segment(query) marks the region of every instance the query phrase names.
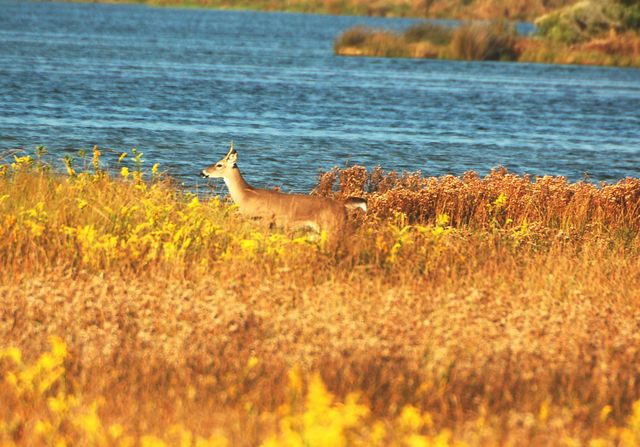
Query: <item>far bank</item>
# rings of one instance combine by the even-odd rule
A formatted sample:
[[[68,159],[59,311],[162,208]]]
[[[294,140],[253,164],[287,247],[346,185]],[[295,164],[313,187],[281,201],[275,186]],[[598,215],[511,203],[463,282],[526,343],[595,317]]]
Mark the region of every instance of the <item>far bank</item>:
[[[624,0],[599,2],[585,1],[542,16],[535,20],[536,34],[526,36],[520,35],[513,24],[502,19],[485,22],[467,22],[455,28],[427,23],[414,25],[402,32],[362,27],[354,27],[341,34],[334,43],[335,54],[347,56],[403,57],[444,59],[509,61],[632,67],[640,67],[640,5],[627,4]]]
[[[103,3],[134,3],[166,7],[186,7],[240,10],[275,11],[343,15],[389,17],[474,20],[487,20],[500,18],[519,21],[530,21],[557,8],[576,3],[575,0],[400,0],[376,0],[372,1],[356,0],[76,0]]]

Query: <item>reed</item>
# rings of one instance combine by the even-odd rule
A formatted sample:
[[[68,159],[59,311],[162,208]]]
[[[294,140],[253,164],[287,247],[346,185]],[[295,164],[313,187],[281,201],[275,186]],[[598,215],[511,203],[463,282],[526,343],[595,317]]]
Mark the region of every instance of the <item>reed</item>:
[[[518,58],[517,36],[514,27],[500,20],[487,23],[471,23],[452,29],[427,23],[416,25],[408,29],[402,34],[390,31],[376,30],[359,27],[348,30],[338,37],[334,43],[334,50],[337,54],[346,55],[361,55],[383,57],[418,57],[475,60],[514,60]]]
[[[97,147],[82,172],[67,161],[68,175],[55,174],[39,157],[18,157],[0,168],[0,375],[0,442],[6,445],[395,445],[548,445],[560,442],[599,445],[634,445],[640,438],[640,388],[636,366],[640,357],[637,329],[640,297],[640,179],[627,179],[611,184],[571,183],[560,177],[522,177],[498,169],[487,175],[429,177],[353,167],[323,174],[315,193],[334,196],[365,195],[371,212],[352,215],[353,233],[341,251],[329,251],[320,237],[303,233],[288,234],[239,219],[233,207],[213,194],[195,196],[177,187],[156,168],[146,173],[128,156],[107,173]]]
[[[391,31],[377,30],[364,27],[355,27],[346,31],[337,38],[334,42],[334,50],[337,54],[346,55],[365,55],[379,57],[411,57],[411,50],[399,34]]]
[[[489,60],[500,61],[513,61],[518,58],[518,54],[516,45],[517,41],[517,34],[513,26],[503,21],[495,21],[488,24],[482,24],[474,23],[466,24],[457,28],[453,34],[450,47],[452,57],[456,59],[485,61]]]
[[[409,43],[414,43],[428,41],[439,46],[447,45],[451,42],[453,34],[453,30],[448,27],[433,24],[428,22],[418,24],[414,25],[405,30],[403,34],[404,40]]]
[[[346,56],[405,57],[441,59],[481,60],[490,60],[566,64],[613,66],[628,67],[640,67],[640,37],[634,32],[619,34],[613,31],[603,36],[579,43],[569,44],[543,39],[539,37],[518,37],[511,28],[500,24],[470,24],[458,28],[450,32],[451,40],[447,41],[448,31],[428,34],[409,29],[403,34],[387,31],[362,28],[355,30],[348,30],[334,41],[334,53]],[[353,39],[356,35],[360,36],[360,40]]]

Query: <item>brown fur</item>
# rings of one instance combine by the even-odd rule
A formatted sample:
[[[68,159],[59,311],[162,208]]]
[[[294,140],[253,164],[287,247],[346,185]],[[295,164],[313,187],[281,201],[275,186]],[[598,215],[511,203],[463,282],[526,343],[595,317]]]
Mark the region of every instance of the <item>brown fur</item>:
[[[227,155],[217,163],[210,166],[202,171],[202,177],[223,178],[233,200],[238,206],[240,213],[248,217],[264,219],[268,223],[292,229],[307,227],[311,228],[318,232],[326,231],[329,237],[330,242],[335,243],[341,241],[344,237],[347,226],[347,212],[346,207],[360,207],[365,202],[361,199],[350,198],[349,205],[331,198],[297,194],[288,194],[270,190],[255,188],[245,181],[236,165],[237,154],[232,145]]]

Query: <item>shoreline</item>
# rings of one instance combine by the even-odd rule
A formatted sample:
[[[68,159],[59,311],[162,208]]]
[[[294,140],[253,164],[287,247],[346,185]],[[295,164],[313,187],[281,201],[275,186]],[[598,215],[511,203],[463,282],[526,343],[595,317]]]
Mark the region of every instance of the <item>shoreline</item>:
[[[605,36],[599,36],[584,42],[569,44],[558,42],[551,42],[545,38],[515,33],[510,37],[515,41],[510,44],[515,55],[488,57],[464,54],[456,54],[444,45],[431,42],[427,39],[420,41],[407,41],[401,32],[382,29],[356,26],[345,31],[334,39],[334,55],[346,57],[370,57],[435,59],[456,61],[487,60],[564,65],[573,65],[630,68],[640,68],[640,36],[630,32]],[[495,20],[490,17],[469,17],[465,15],[434,15],[398,14],[366,14],[361,11],[347,10],[333,11],[313,6],[305,8],[295,6],[284,8],[258,4],[236,4],[222,0],[197,2],[130,0],[67,0],[68,3],[87,3],[113,5],[137,5],[154,8],[205,9],[224,11],[324,15],[400,19],[424,20],[424,24],[417,24],[416,27],[424,26],[441,27],[430,22],[441,20],[459,20],[461,24],[458,28],[451,28],[452,32],[459,28],[471,28],[493,23],[504,23],[515,29],[517,20],[508,21],[501,19]],[[343,42],[349,33],[356,30],[368,34],[357,44]],[[520,23],[532,23],[533,17],[529,17],[527,22]]]
[[[461,61],[490,61],[563,65],[604,66],[624,68],[640,68],[640,36],[631,32],[620,34],[614,32],[584,42],[569,44],[551,41],[540,36],[525,36],[518,34],[512,24],[499,21],[484,23],[467,23],[455,28],[440,27],[427,22],[413,26],[402,32],[364,27],[354,27],[347,30],[337,37],[334,42],[334,53],[339,56],[350,57],[375,57],[398,58],[431,59]]]
[[[477,7],[473,9],[474,4],[457,7],[453,5],[447,9],[440,4],[448,3],[443,0],[438,0],[431,6],[431,10],[425,11],[413,8],[407,3],[394,0],[390,0],[379,4],[374,7],[365,5],[355,0],[348,0],[340,4],[326,0],[314,0],[310,2],[302,0],[275,0],[271,3],[249,1],[245,2],[238,2],[231,0],[214,0],[192,1],[120,0],[61,0],[70,3],[85,3],[125,5],[129,4],[163,8],[194,9],[214,9],[232,11],[276,12],[364,17],[395,18],[438,20],[492,20],[499,16],[513,21],[530,22],[541,14],[550,11],[554,8],[541,6],[544,2],[534,4],[530,9],[523,11],[502,10],[498,11],[491,1],[485,2],[490,5],[483,8]],[[576,2],[572,0],[556,0],[560,4],[569,4]],[[59,0],[49,0],[53,4]]]

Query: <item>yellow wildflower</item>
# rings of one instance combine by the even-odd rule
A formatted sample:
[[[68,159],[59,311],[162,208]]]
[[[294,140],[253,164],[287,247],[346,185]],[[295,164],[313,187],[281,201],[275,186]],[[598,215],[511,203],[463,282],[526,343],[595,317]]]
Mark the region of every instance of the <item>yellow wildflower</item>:
[[[43,235],[45,228],[45,226],[39,223],[30,220],[26,221],[25,220],[25,225],[29,228],[30,232],[33,237],[39,237]]]
[[[187,208],[191,210],[194,209],[198,208],[200,206],[200,202],[198,197],[196,196],[194,196],[189,203],[188,202]]]
[[[12,169],[15,171],[31,166],[33,160],[31,156],[21,156],[23,157],[14,156],[14,158],[15,162],[11,164]]]
[[[21,350],[15,347],[10,347],[0,350],[0,359],[4,358],[8,358],[12,360],[16,365],[20,365],[22,362],[22,355]]]
[[[155,436],[149,435],[145,435],[140,438],[140,446],[143,447],[166,447],[167,445],[163,440]]]
[[[605,405],[601,410],[599,414],[599,417],[600,421],[605,422],[612,411],[613,409],[611,405]]]
[[[258,248],[259,244],[257,240],[251,239],[244,239],[240,241],[240,246],[242,250],[250,254],[255,252]]]
[[[97,145],[95,145],[93,149],[92,165],[93,165],[95,171],[98,172],[100,168],[100,159],[101,153]]]
[[[66,358],[68,352],[66,344],[60,337],[54,336],[50,336],[49,341],[52,348],[51,352],[57,359],[62,359]]]
[[[252,356],[248,359],[247,364],[247,369],[251,369],[255,367],[259,362],[258,358],[254,356]]]
[[[496,209],[497,210],[501,209],[505,207],[507,202],[507,197],[505,193],[500,193],[498,197],[493,203]]]
[[[436,220],[436,225],[442,227],[443,227],[447,226],[450,222],[450,217],[445,213],[441,213],[443,214],[438,214]]]
[[[420,430],[423,425],[423,420],[419,412],[414,406],[408,405],[403,408],[399,417],[398,418],[398,425],[403,429],[414,432]]]
[[[111,438],[114,439],[118,439],[124,433],[124,429],[122,425],[117,423],[115,424],[111,424],[108,429],[108,433]]]

